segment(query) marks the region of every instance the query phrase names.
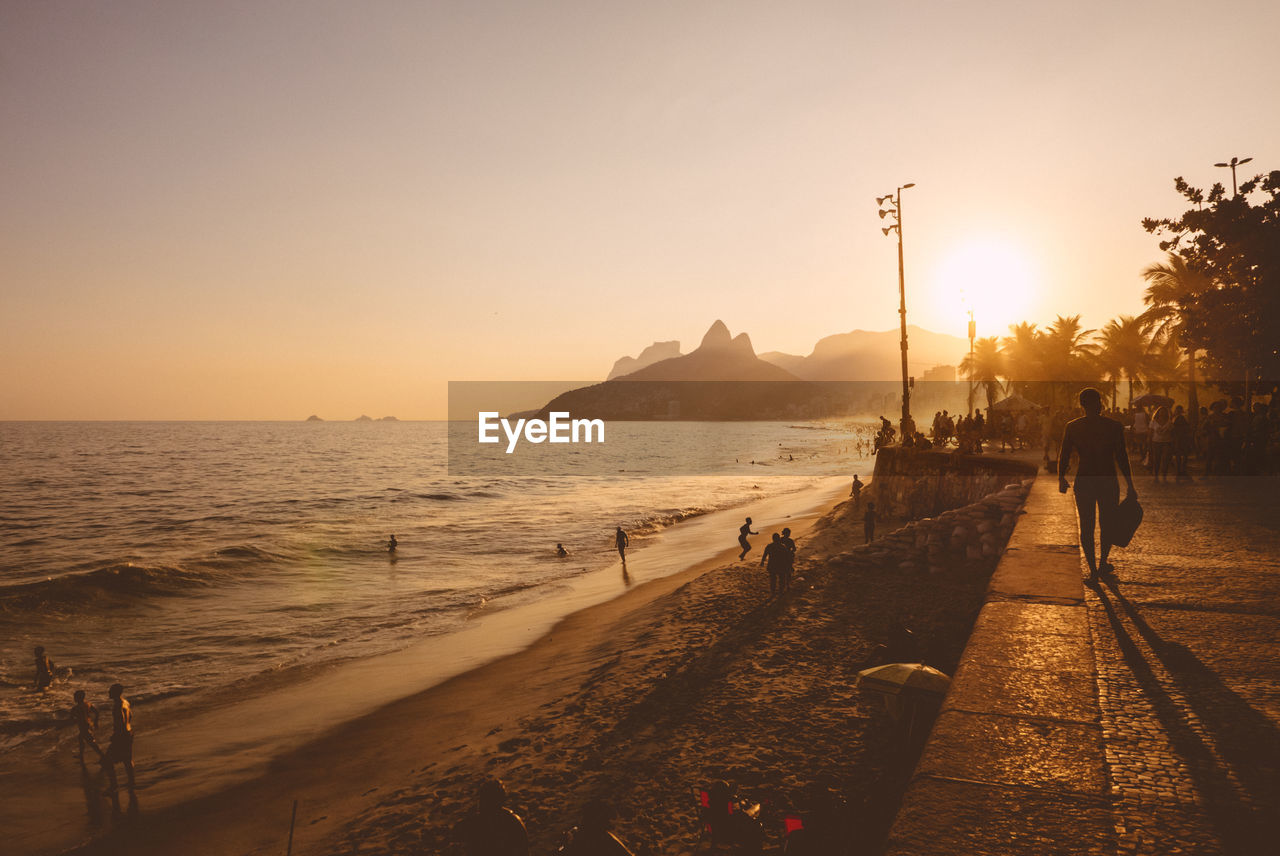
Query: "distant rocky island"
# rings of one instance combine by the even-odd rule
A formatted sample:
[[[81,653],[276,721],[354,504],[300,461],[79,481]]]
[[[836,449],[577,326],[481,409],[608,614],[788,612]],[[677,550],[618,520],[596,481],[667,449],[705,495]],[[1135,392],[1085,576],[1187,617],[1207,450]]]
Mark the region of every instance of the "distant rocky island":
[[[374,421],[393,422],[399,421],[397,416],[385,416],[375,420],[375,419],[365,414],[363,414],[352,421],[359,422],[370,422]],[[313,414],[304,421],[309,422],[322,422],[326,421],[317,415]]]

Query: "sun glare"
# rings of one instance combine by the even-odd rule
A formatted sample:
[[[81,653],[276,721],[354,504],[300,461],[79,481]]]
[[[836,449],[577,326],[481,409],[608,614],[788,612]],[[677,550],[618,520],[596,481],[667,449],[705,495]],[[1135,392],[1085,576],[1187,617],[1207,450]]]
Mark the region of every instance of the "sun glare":
[[[935,272],[934,287],[940,305],[948,307],[948,317],[964,317],[972,310],[980,335],[1003,335],[1009,325],[1022,321],[1035,321],[1029,315],[1040,287],[1038,272],[1028,256],[1020,247],[1004,239],[992,238],[975,238],[953,246],[942,258]]]

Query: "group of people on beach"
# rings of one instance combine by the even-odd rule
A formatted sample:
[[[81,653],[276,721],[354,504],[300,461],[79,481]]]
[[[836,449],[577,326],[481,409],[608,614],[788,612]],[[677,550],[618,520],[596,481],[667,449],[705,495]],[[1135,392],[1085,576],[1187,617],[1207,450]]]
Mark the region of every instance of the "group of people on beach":
[[[106,750],[102,749],[97,738],[100,721],[99,711],[87,698],[86,690],[80,689],[74,691],[70,717],[77,727],[78,755],[80,763],[84,767],[86,747],[94,752],[109,780],[109,793],[114,807],[118,812],[120,808],[115,764],[123,764],[132,805],[136,804],[135,775],[133,760],[133,729],[131,704],[123,695],[124,687],[119,683],[113,683],[108,690],[113,729]],[[34,646],[35,672],[34,688],[42,693],[46,691],[54,684],[56,668],[43,646]]]

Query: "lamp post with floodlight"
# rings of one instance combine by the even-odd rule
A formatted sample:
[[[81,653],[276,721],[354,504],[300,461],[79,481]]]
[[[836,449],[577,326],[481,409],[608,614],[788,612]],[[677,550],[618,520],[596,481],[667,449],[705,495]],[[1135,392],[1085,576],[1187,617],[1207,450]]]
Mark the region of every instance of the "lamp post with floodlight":
[[[1252,161],[1252,157],[1248,157],[1241,159],[1233,156],[1229,162],[1224,162],[1216,163],[1215,167],[1231,169],[1233,185],[1233,197],[1238,195],[1236,176],[1236,167]]]
[[[879,214],[881,220],[890,215],[895,221],[891,226],[881,228],[886,237],[890,231],[896,231],[898,236],[898,257],[900,300],[901,352],[902,386],[901,441],[906,440],[913,426],[910,414],[910,395],[907,358],[908,344],[906,318],[902,220],[901,190],[913,187],[915,183],[907,183],[897,188],[897,193],[878,197],[876,201],[881,208]],[[886,202],[891,206],[885,209]]]
[[[974,347],[976,328],[973,310],[969,310],[968,335],[970,347],[969,352],[970,366],[968,374],[968,413],[971,417],[973,410],[974,386],[973,376],[974,354]]]

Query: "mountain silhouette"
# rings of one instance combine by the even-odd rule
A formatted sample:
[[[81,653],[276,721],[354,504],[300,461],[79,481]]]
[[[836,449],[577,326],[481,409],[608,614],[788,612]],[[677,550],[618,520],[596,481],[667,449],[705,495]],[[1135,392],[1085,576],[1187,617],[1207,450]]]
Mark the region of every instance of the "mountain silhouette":
[[[698,348],[689,354],[665,359],[615,379],[627,381],[796,381],[797,376],[756,356],[749,337],[745,332],[733,337],[725,324],[719,320],[713,323],[704,336]]]
[[[638,357],[623,356],[616,361],[606,378],[610,380],[631,373],[660,361],[681,356],[679,340],[670,341],[655,342],[642,350]]]
[[[900,329],[879,332],[857,330],[825,337],[817,342],[811,354],[804,357],[778,352],[761,353],[760,358],[806,380],[823,381],[878,381],[898,379],[901,375]],[[918,377],[927,369],[940,365],[958,365],[968,352],[968,340],[959,337],[936,333],[913,325],[908,325],[908,367],[911,374]]]

